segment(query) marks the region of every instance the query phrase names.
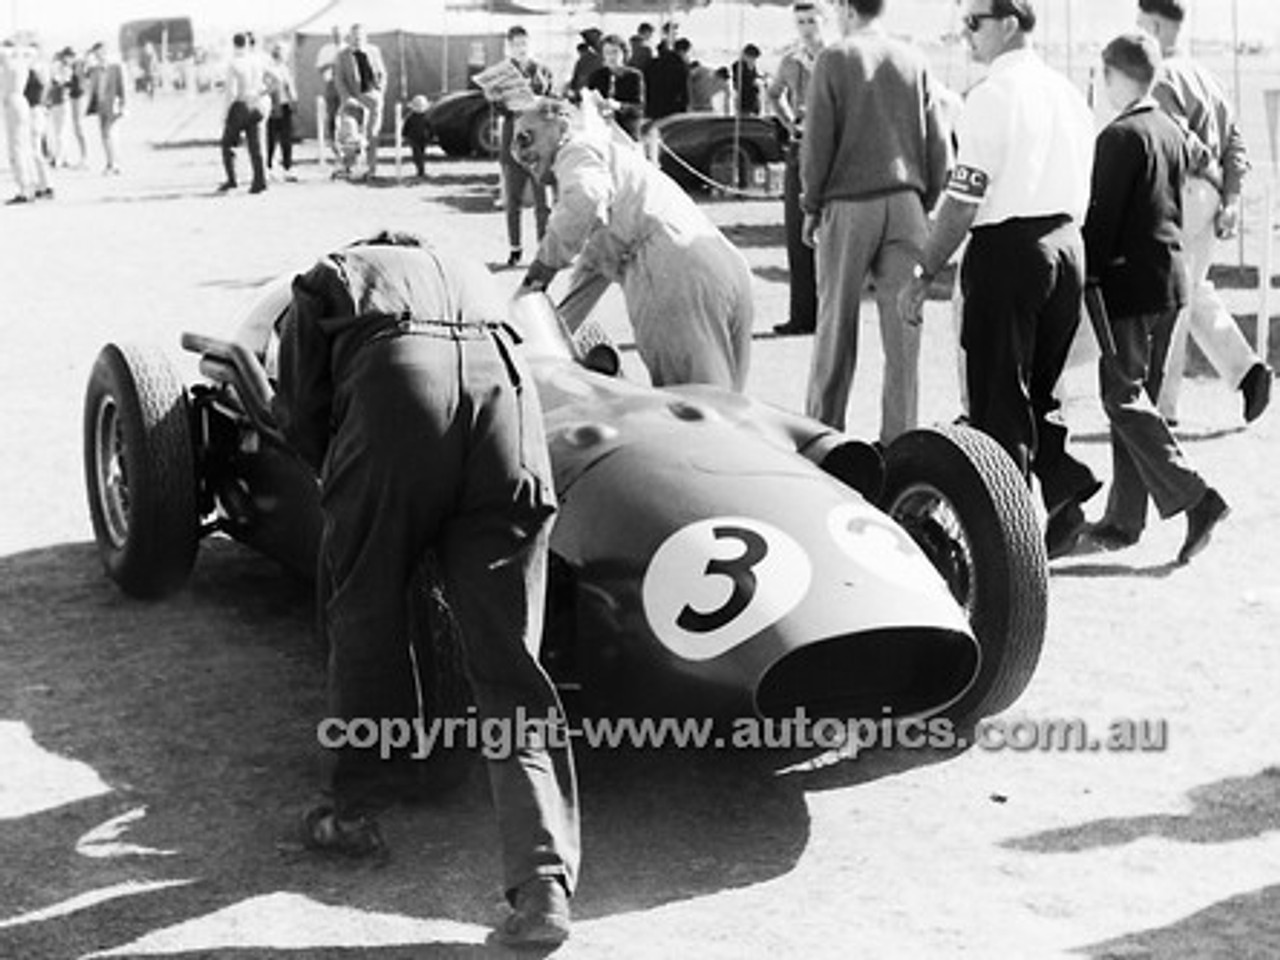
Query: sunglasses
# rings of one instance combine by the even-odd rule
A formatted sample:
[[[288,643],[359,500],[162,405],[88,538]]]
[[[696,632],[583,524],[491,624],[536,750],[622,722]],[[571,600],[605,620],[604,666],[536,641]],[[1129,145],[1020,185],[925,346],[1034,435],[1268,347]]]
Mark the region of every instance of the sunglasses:
[[[989,13],[973,13],[965,15],[961,20],[966,30],[971,33],[975,33],[980,29],[982,21],[987,20],[995,20],[1004,19],[1008,14]]]

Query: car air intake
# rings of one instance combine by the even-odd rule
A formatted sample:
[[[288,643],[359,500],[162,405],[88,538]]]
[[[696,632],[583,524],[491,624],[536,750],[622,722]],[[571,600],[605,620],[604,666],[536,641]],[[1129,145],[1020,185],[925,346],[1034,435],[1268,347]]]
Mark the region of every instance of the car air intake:
[[[756,688],[756,707],[762,717],[782,719],[793,716],[801,707],[809,717],[872,718],[913,716],[937,711],[958,698],[965,691],[978,670],[979,652],[975,642],[964,634],[940,629],[890,628],[841,636],[800,646],[770,666]]]

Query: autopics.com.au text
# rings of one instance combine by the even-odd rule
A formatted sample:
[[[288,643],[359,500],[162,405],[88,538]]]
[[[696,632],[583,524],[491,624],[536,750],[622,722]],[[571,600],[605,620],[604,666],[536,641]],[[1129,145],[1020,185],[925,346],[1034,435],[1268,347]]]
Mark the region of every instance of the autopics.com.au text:
[[[726,724],[710,718],[642,717],[582,717],[572,729],[559,713],[535,717],[518,708],[515,717],[480,717],[472,707],[465,716],[411,720],[400,718],[324,718],[317,726],[317,739],[322,747],[377,750],[383,759],[406,749],[414,759],[424,759],[437,748],[479,750],[486,759],[504,759],[519,751],[545,745],[562,748],[575,740],[591,749],[812,749],[836,751],[851,758],[866,749],[951,750],[975,746],[983,750],[1025,752],[1161,752],[1168,748],[1168,723],[1166,719],[1116,718],[1098,727],[1081,718],[990,718],[964,728],[945,717],[895,719],[891,717],[850,719],[810,717],[802,707],[786,718],[740,717]]]

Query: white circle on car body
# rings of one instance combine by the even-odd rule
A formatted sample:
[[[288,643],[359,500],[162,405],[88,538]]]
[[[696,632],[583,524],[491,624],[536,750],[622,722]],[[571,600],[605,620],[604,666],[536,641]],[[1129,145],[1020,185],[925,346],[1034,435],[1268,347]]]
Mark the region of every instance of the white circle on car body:
[[[767,523],[748,517],[720,517],[696,521],[671,534],[651,556],[642,584],[642,605],[651,630],[662,644],[683,659],[699,661],[712,659],[752,638],[790,613],[807,594],[812,578],[812,563],[802,547],[790,535]]]
[[[904,530],[891,520],[872,508],[863,504],[845,503],[832,508],[828,516],[828,529],[832,538],[843,553],[878,576],[902,586],[922,590],[939,587],[946,590],[937,572]]]

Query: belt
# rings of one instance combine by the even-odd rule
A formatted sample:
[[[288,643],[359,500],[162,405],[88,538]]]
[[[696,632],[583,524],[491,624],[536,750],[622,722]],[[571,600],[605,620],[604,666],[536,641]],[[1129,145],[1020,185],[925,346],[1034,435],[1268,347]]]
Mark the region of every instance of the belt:
[[[459,340],[477,340],[492,336],[495,331],[505,331],[515,344],[523,341],[518,333],[507,322],[465,321],[456,321],[418,318],[407,313],[387,318],[388,322],[371,335],[366,342],[372,342],[404,335],[427,335]]]

